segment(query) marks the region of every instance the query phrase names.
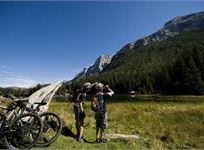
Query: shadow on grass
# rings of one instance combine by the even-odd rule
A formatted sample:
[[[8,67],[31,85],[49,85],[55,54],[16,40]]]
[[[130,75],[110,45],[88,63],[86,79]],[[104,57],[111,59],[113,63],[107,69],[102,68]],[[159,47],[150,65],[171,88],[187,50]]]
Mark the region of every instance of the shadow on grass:
[[[77,135],[73,133],[73,132],[69,127],[65,126],[62,128],[61,134],[64,136],[69,137],[70,137],[76,140],[77,142]],[[96,142],[94,141],[89,141],[86,139],[84,139],[84,143],[93,144]]]

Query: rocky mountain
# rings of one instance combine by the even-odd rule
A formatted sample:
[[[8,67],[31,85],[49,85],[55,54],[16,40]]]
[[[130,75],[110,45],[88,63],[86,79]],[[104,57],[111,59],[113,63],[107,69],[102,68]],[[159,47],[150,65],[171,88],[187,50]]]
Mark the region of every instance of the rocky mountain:
[[[86,67],[84,68],[83,69],[80,73],[77,74],[73,80],[75,80],[85,76],[90,76],[97,73],[101,72],[111,61],[112,57],[111,55],[101,55],[101,56],[97,58],[94,64]]]
[[[150,35],[136,41],[137,42],[132,42],[127,44],[120,49],[113,57],[111,62],[107,67],[108,71],[109,70],[116,67],[114,66],[117,66],[117,61],[122,53],[127,50],[128,52],[128,50],[144,46],[150,44],[154,42],[165,40],[176,35],[181,32],[190,30],[195,29],[204,28],[204,11],[202,12],[200,12],[191,14],[184,16],[179,16],[165,23],[163,28],[156,32]]]
[[[145,46],[123,51],[118,57],[117,62],[117,66],[108,70],[108,69],[96,74],[87,77],[72,83],[72,87],[77,87],[81,86],[84,82],[88,82],[93,83],[97,81],[109,85],[116,93],[121,94],[129,93],[130,91],[134,91],[139,94],[153,94],[157,93],[170,95],[174,94],[193,95],[204,95],[204,28],[181,32],[173,37],[160,41],[151,43]]]
[[[184,31],[186,31],[194,29],[204,28],[204,12],[197,12],[199,13],[195,13],[184,16],[179,16],[165,23],[163,28],[162,28],[158,31],[150,35],[138,40],[134,42],[131,42],[122,47],[112,58],[110,55],[103,55],[96,59],[95,63],[92,65],[85,67],[80,73],[75,76],[74,80],[84,76],[89,76],[94,74],[100,72],[113,69],[117,67],[118,65],[122,65],[119,63],[123,63],[120,58],[125,56],[123,56],[124,51],[126,51],[139,48],[155,42],[165,40],[178,34]]]
[[[175,18],[167,22],[162,29],[148,36],[133,42],[129,43],[124,46],[112,57],[111,62],[106,65],[99,73],[88,76],[87,72],[91,67],[85,69],[87,74],[86,79],[82,78],[72,83],[72,87],[78,87],[86,81],[93,83],[97,81],[109,85],[117,93],[127,93],[130,91],[135,91],[141,94],[159,93],[168,94],[204,94],[204,41],[204,12],[201,12]]]
[[[148,44],[153,42],[158,41],[164,40],[170,37],[172,37],[181,32],[189,30],[196,29],[203,27],[204,27],[204,12],[200,12],[198,13],[194,13],[189,15],[176,17],[173,19],[167,22],[162,29],[156,32],[151,35],[139,40],[135,42],[135,46],[144,46]]]

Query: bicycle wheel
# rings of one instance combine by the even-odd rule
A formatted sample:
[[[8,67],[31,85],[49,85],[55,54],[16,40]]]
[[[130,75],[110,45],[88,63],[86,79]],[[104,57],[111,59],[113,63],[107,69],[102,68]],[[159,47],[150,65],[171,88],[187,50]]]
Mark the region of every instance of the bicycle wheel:
[[[40,117],[43,122],[43,131],[38,141],[35,146],[41,147],[45,147],[51,145],[58,137],[61,132],[62,128],[62,124],[60,119],[57,115],[57,114],[50,112],[45,112],[41,114],[40,113]]]
[[[0,113],[0,135],[3,135],[4,135],[5,131],[5,127],[6,119],[5,115]],[[4,145],[3,137],[1,136],[0,139],[0,149],[4,149],[5,148]]]
[[[6,121],[6,118],[4,114],[0,113],[0,129],[3,128],[4,125]]]
[[[42,133],[43,126],[42,121],[39,116],[33,113],[27,113],[22,115],[21,115],[12,121],[9,126],[9,132],[4,137],[5,146],[9,149],[29,149],[36,144],[36,143],[38,139]]]

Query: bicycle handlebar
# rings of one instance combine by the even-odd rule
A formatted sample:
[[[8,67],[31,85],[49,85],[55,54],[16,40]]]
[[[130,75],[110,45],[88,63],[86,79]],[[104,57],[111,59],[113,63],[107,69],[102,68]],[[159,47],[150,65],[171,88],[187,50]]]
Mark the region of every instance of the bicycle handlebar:
[[[46,105],[48,103],[46,102],[36,102],[33,104],[36,104],[40,106],[41,105]]]

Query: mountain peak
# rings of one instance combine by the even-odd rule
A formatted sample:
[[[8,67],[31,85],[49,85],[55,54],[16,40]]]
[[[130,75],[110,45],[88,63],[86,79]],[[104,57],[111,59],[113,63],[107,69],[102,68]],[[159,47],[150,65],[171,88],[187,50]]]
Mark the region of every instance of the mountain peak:
[[[102,71],[105,66],[110,63],[112,56],[108,55],[101,55],[101,56],[97,58],[94,64],[95,65],[92,65],[88,71],[91,73],[89,74],[94,74],[94,73]]]
[[[111,61],[112,57],[111,55],[102,55],[100,56],[96,59],[94,64],[92,65],[86,66],[88,67],[83,68],[83,70],[75,76],[73,80],[75,80],[80,78],[84,76],[90,76],[97,73],[101,72]]]

